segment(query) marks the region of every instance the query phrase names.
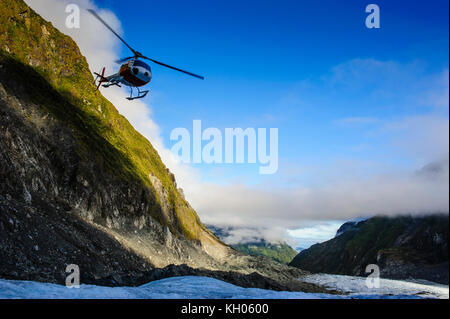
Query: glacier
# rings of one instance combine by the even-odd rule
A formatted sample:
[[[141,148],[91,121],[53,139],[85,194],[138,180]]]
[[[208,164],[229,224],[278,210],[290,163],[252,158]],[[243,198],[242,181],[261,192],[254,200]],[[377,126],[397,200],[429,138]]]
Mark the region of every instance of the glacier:
[[[389,296],[400,298],[410,298],[414,297],[425,298],[449,299],[449,286],[424,280],[398,280],[379,278],[379,288],[368,288],[366,284],[366,277],[340,275],[326,274],[312,274],[302,278],[303,281],[320,285],[346,293],[350,296],[357,296],[365,298],[381,298]]]
[[[79,288],[71,288],[61,285],[28,281],[10,280],[0,279],[0,299],[326,299],[331,298],[335,299],[354,298],[368,299],[381,298],[403,298],[407,299],[432,298],[449,298],[449,286],[426,283],[413,283],[404,281],[390,280],[382,283],[381,288],[385,283],[390,284],[381,290],[369,291],[365,286],[365,278],[335,275],[310,275],[301,279],[309,282],[321,284],[332,289],[337,289],[347,294],[337,295],[318,293],[276,291],[253,288],[243,288],[212,278],[191,276],[173,277],[151,282],[138,287],[107,287],[81,284]]]

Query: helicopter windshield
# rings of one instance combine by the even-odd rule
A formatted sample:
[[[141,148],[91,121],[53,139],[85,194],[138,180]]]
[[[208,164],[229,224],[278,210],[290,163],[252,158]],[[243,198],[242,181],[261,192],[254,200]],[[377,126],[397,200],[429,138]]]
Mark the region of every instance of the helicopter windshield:
[[[142,61],[138,60],[134,60],[133,66],[141,67],[146,69],[150,71],[151,71],[151,69],[149,65]]]

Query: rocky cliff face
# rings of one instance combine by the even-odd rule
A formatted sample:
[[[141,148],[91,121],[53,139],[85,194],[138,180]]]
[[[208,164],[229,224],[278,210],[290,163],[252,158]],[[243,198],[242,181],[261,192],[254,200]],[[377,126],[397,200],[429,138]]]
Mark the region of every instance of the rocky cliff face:
[[[377,264],[380,269],[381,277],[400,279],[424,279],[436,282],[449,284],[448,246],[449,214],[424,217],[398,217],[394,218],[382,217],[374,217],[367,220],[349,224],[334,238],[326,242],[314,245],[298,254],[290,264],[297,267],[314,272],[366,276],[365,269],[368,264]]]
[[[319,287],[293,280],[306,272],[264,259],[246,256],[225,245],[201,223],[195,211],[177,190],[175,178],[164,165],[149,141],[139,134],[95,88],[87,62],[72,39],[62,34],[32,10],[21,0],[0,0],[0,277],[64,283],[67,265],[76,264],[80,267],[82,283],[125,285],[140,284],[166,276],[202,274],[219,278],[239,285],[263,288],[310,291],[325,291]]]
[[[200,221],[197,215],[177,189],[174,177],[164,165],[152,145],[133,128],[95,88],[87,63],[74,42],[54,28],[21,1],[0,0],[0,199],[1,263],[7,262],[11,267],[16,263],[36,263],[31,256],[55,254],[59,251],[74,263],[82,263],[73,251],[82,251],[74,227],[88,227],[90,236],[108,236],[117,240],[127,249],[136,252],[137,269],[145,264],[161,267],[173,263],[184,263],[194,266],[214,267],[214,262],[233,251],[218,240]],[[98,253],[107,256],[108,240],[98,239]],[[18,258],[9,248],[20,246]],[[53,262],[55,267],[61,272],[62,265]],[[63,239],[57,237],[53,230],[57,230]]]

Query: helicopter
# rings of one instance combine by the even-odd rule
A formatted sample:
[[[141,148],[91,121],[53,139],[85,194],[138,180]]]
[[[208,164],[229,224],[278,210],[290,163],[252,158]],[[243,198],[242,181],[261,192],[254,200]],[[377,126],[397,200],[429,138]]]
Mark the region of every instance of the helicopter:
[[[150,58],[135,50],[112,28],[92,9],[88,9],[89,12],[96,18],[120,40],[133,54],[133,56],[127,57],[114,62],[121,64],[121,66],[118,72],[109,76],[105,76],[105,66],[100,73],[94,72],[96,76],[94,83],[98,90],[101,86],[105,88],[112,86],[116,86],[120,87],[123,85],[130,87],[130,96],[126,99],[131,100],[144,98],[148,94],[149,90],[141,90],[140,88],[148,84],[152,78],[152,71],[150,66],[142,60],[148,60],[156,64],[175,70],[200,79],[204,80],[204,77],[161,62]],[[135,88],[137,91],[137,95],[133,95]]]

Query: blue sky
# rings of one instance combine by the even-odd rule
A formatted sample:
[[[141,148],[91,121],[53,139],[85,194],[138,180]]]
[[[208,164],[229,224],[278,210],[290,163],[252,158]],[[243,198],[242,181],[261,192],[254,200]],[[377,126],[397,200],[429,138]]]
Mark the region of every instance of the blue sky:
[[[167,145],[173,144],[169,139],[170,131],[176,127],[192,127],[192,119],[201,119],[204,126],[225,127],[280,127],[280,161],[315,163],[340,157],[362,158],[383,156],[372,152],[359,153],[347,152],[364,142],[361,138],[368,126],[349,129],[335,123],[339,119],[352,117],[390,119],[428,112],[426,104],[410,106],[405,96],[417,85],[416,80],[441,72],[448,67],[448,1],[376,1],[381,10],[381,29],[368,29],[364,26],[366,1],[276,1],[189,1],[144,1],[131,5],[127,1],[96,1],[99,6],[111,9],[121,21],[126,39],[135,47],[150,56],[204,75],[208,80],[201,81],[155,66],[151,100],[154,118],[160,127]],[[372,59],[378,61],[399,63],[398,72],[378,74],[375,67],[372,80],[362,84],[360,88],[344,90],[338,85],[332,89],[321,78],[330,75],[332,68],[355,59]],[[247,183],[258,179],[257,166],[247,167],[231,168],[226,176],[239,177],[248,176]],[[393,98],[369,98],[374,85],[385,90],[395,90]],[[400,158],[390,158],[391,162],[406,163]],[[201,167],[207,172],[212,166]],[[381,139],[373,143],[384,143]],[[123,55],[129,55],[125,48]]]
[[[332,235],[342,221],[376,214],[423,213],[448,210],[448,123],[449,3],[443,0],[423,1],[381,1],[163,1],[74,0],[79,5],[110,10],[116,17],[123,35],[134,48],[150,57],[205,76],[203,81],[154,65],[149,97],[128,105],[122,98],[124,92],[109,97],[130,122],[154,144],[160,139],[164,147],[157,148],[167,165],[174,171],[190,202],[206,223],[230,223],[247,227],[260,227],[266,231],[291,229],[290,234],[310,234],[309,238],[296,238],[302,248]],[[190,130],[194,119],[201,119],[203,127],[279,128],[279,170],[274,176],[258,174],[259,164],[173,165],[165,152],[174,144],[169,138],[173,128],[184,127]],[[88,25],[89,14],[82,15],[81,31],[64,29],[63,16],[55,3],[68,3],[68,0],[43,0],[39,2],[27,1],[32,6],[41,6],[38,11],[75,39],[93,67],[98,68],[98,59],[110,66],[110,51],[119,56],[129,56],[129,51],[114,40],[106,29],[94,21]],[[381,29],[367,29],[365,6],[375,2],[381,10]],[[102,91],[107,97],[113,89]]]

